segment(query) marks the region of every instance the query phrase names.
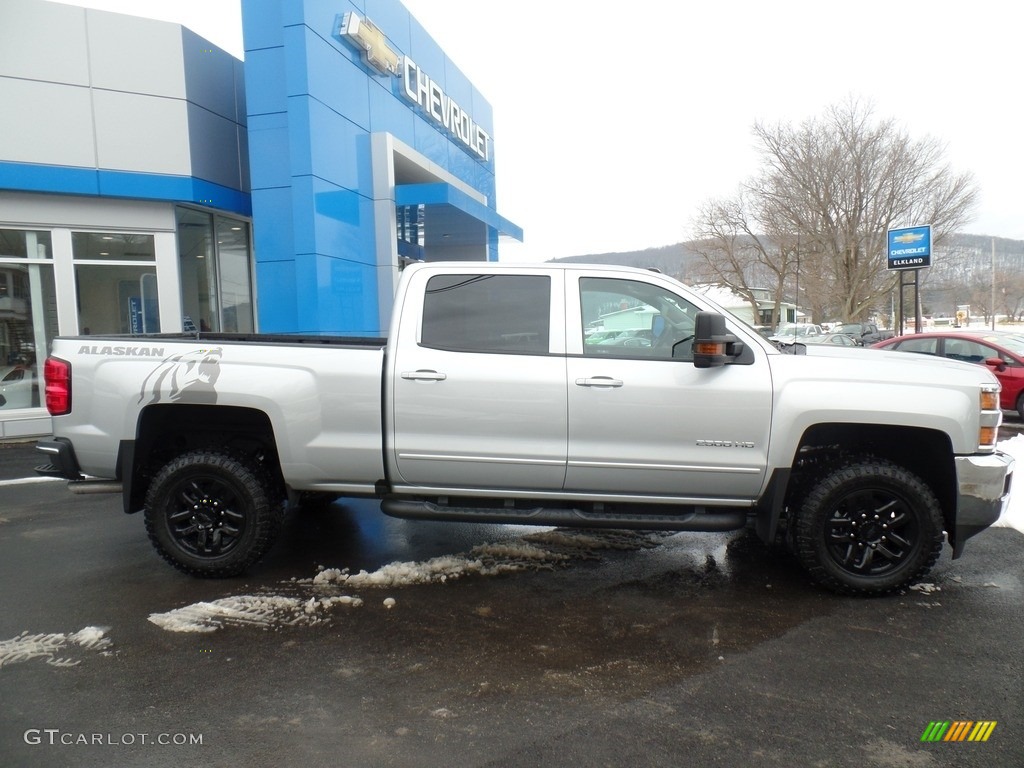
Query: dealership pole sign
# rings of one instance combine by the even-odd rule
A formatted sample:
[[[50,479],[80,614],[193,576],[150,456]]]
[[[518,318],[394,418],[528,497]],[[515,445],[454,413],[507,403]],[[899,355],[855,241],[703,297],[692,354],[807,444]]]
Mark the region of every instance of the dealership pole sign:
[[[888,257],[887,269],[892,270],[903,270],[927,268],[931,266],[931,225],[921,225],[919,226],[889,230],[887,240],[888,247],[887,251]]]

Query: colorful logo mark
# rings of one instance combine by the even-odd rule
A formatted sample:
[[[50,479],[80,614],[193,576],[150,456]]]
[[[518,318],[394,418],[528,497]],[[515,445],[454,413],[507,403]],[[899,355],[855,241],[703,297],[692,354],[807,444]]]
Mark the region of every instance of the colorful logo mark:
[[[997,721],[931,721],[925,729],[920,740],[924,742],[961,742],[965,741],[980,742],[987,741],[997,725]]]

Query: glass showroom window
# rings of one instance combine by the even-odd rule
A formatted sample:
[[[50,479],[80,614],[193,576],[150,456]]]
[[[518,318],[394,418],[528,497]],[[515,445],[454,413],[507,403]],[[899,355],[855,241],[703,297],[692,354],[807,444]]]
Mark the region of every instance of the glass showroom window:
[[[207,330],[231,332],[249,332],[254,331],[249,226],[246,221],[180,207],[177,212],[178,239],[184,330]]]
[[[50,232],[0,229],[0,411],[41,406],[39,361],[44,359],[57,328],[56,304]]]
[[[148,234],[128,234],[73,232],[72,237],[80,333],[84,334],[101,333],[143,333],[160,331],[154,237]]]

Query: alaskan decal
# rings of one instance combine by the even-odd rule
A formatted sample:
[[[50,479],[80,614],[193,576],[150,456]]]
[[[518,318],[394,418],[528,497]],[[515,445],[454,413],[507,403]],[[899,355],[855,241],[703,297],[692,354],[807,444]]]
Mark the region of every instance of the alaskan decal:
[[[164,357],[165,353],[164,348],[150,347],[114,346],[81,345],[77,354],[84,355],[111,356],[142,357]]]
[[[219,364],[222,356],[222,347],[199,349],[166,357],[160,364],[149,373],[143,381],[138,404],[149,404],[183,402],[201,404],[216,404],[217,396],[215,386],[220,370]]]

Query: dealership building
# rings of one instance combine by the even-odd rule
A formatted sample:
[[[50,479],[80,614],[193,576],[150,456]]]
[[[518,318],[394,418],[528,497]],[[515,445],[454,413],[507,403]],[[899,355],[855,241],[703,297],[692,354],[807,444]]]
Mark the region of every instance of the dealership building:
[[[522,229],[498,214],[495,199],[495,145],[491,106],[398,0],[242,0],[245,63],[180,25],[39,0],[4,0],[0,7],[4,43],[0,51],[0,181],[0,439],[48,434],[51,423],[41,403],[40,365],[55,335],[198,331],[377,335],[386,332],[398,276],[405,264],[426,260],[497,260],[499,237],[522,240]]]

